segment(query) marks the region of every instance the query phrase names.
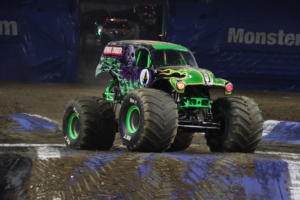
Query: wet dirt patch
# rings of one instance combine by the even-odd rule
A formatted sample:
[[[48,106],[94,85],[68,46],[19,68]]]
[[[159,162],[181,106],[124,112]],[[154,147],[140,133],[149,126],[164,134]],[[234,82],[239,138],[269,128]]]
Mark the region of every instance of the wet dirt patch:
[[[30,174],[32,164],[31,159],[19,155],[13,154],[3,154],[1,155],[0,156],[0,199],[7,200],[21,200],[26,199],[26,191],[24,188],[25,182],[28,178]]]

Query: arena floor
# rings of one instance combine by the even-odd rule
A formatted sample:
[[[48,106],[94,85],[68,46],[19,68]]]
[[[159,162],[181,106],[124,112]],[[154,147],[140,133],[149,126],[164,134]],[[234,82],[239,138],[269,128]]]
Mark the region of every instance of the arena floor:
[[[262,141],[255,154],[225,153],[210,153],[205,143],[203,135],[198,135],[189,149],[184,152],[166,153],[132,153],[122,146],[118,137],[111,151],[78,151],[65,148],[60,128],[62,115],[68,101],[78,96],[100,96],[104,86],[75,84],[40,84],[0,83],[0,89],[0,155],[0,173],[7,173],[0,178],[0,182],[7,183],[9,187],[0,184],[0,188],[6,188],[0,191],[0,199],[51,199],[55,200],[90,199],[221,199],[237,200],[242,199],[289,199],[296,200],[300,195],[299,191],[300,175],[300,156],[299,143],[289,144],[282,142]],[[299,93],[263,91],[237,90],[234,95],[242,95],[252,97],[259,104],[263,112],[265,120],[300,121]],[[219,91],[213,91],[213,99],[223,94]],[[37,115],[24,115],[19,113],[35,114]],[[48,117],[41,120],[39,116]]]

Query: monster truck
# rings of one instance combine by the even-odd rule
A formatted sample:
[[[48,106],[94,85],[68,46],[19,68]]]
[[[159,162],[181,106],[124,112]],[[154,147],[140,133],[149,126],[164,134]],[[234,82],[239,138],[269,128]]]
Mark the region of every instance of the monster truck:
[[[95,97],[81,97],[70,102],[66,109],[63,120],[63,134],[68,147],[78,149],[94,149],[107,150],[112,147],[116,132],[120,132],[123,143],[130,151],[158,152],[167,151],[179,151],[187,149],[192,141],[194,133],[205,133],[207,144],[212,152],[244,152],[249,153],[254,152],[261,138],[263,122],[262,114],[257,104],[250,98],[243,96],[231,96],[233,89],[232,83],[220,78],[216,78],[211,71],[199,68],[191,51],[180,45],[163,42],[139,40],[112,41],[105,47],[99,63],[96,69],[96,76],[107,71],[112,77],[101,98]],[[225,95],[215,100],[211,99],[209,90],[214,87],[224,88]]]

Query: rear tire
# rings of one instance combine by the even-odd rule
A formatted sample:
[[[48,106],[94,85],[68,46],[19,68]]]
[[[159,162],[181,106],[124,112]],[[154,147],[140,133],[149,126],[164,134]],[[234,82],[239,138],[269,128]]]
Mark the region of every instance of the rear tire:
[[[66,144],[68,147],[76,149],[90,149],[107,150],[111,148],[113,144],[115,136],[116,130],[116,122],[113,109],[109,102],[102,101],[95,97],[82,97],[70,102],[67,107],[63,119],[63,132]]]
[[[184,132],[179,130],[176,135],[175,139],[171,146],[171,147],[167,150],[171,152],[174,151],[183,151],[187,149],[191,144],[193,139],[193,137],[195,133],[188,132]]]
[[[170,96],[170,95],[162,91],[148,88],[144,88],[142,89],[137,89],[128,94],[124,99],[120,112],[119,121],[119,130],[123,139],[123,142],[129,150],[133,151],[154,152],[161,152],[166,150],[172,143],[176,135],[178,119],[177,107],[174,101]]]
[[[212,111],[214,116],[214,120],[221,123],[221,130],[217,132],[211,133],[206,133],[205,136],[207,140],[207,144],[212,152],[241,152],[250,153],[254,152],[259,142],[262,135],[263,125],[263,118],[260,110],[257,104],[251,99],[247,97],[241,96],[243,97],[226,97],[218,99],[213,103],[212,107]]]

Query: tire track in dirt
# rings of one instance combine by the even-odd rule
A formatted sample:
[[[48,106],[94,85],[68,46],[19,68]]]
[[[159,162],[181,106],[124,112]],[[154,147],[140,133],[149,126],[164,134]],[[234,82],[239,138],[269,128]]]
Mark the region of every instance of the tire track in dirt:
[[[270,165],[279,166],[276,160],[261,157],[257,157],[257,155],[245,154],[223,154],[201,155],[201,157],[198,155],[191,156],[189,155],[179,154],[175,157],[185,160],[188,165],[188,169],[182,175],[184,179],[192,186],[192,190],[189,191],[190,194],[189,199],[276,199],[280,193],[284,193],[285,200],[289,196],[287,188],[282,188],[279,193],[268,187],[263,191],[260,189],[265,187],[259,182],[265,180],[277,183],[277,181],[274,181],[272,176],[262,176],[264,173],[269,174],[265,169],[260,168],[260,166]],[[257,184],[256,190],[252,191],[253,184]],[[267,196],[270,194],[275,195],[276,198]],[[282,172],[276,167],[277,174]],[[180,194],[175,197],[180,198]],[[262,159],[264,162],[260,163]]]
[[[226,199],[247,199],[256,200],[266,199],[270,200],[274,199],[297,199],[297,190],[298,186],[291,182],[289,168],[291,159],[285,156],[283,161],[280,156],[276,155],[244,154],[213,154],[189,153],[185,152],[177,153],[132,153],[125,151],[97,152],[79,152],[74,151],[73,154],[69,152],[69,156],[58,159],[39,160],[35,160],[33,166],[32,175],[28,183],[28,191],[29,199],[104,199]],[[295,160],[294,167],[294,171],[300,171],[299,163]],[[298,176],[291,179],[299,180]]]
[[[62,148],[63,144],[3,144],[0,148],[1,152],[8,152],[21,153],[33,159],[33,164],[30,178],[26,186],[28,199],[54,199],[58,200],[71,199],[229,199],[253,199],[299,199],[300,173],[299,155],[291,156],[291,154],[259,152],[261,154],[249,154],[227,153],[220,154],[208,153],[202,139],[199,145],[194,145],[187,152],[169,153],[132,153],[127,151],[122,147],[114,147],[112,151],[104,152],[79,151]],[[18,133],[14,133],[17,139],[23,142],[27,139],[43,143],[48,141],[55,142],[60,135],[46,130],[46,132],[30,132],[22,131]],[[272,145],[263,141],[258,148],[262,150],[278,150],[278,143]],[[285,144],[289,150],[294,151],[300,146],[296,144],[291,148],[291,144]],[[278,139],[277,133],[271,137]],[[270,130],[277,130],[274,125]],[[29,120],[31,125],[37,124]],[[24,115],[18,115],[19,119]]]

